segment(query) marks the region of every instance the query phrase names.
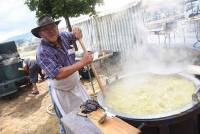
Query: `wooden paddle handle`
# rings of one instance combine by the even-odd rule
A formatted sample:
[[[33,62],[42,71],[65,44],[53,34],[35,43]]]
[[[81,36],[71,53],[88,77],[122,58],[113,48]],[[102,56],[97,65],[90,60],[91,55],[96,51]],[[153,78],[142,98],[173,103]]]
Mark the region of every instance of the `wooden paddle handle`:
[[[104,87],[97,72],[95,67],[93,63],[91,63],[91,68],[98,83],[101,91],[102,91],[102,94],[104,94]],[[88,52],[87,51],[84,45],[83,46],[83,42],[82,39],[79,39],[79,42],[84,52]]]

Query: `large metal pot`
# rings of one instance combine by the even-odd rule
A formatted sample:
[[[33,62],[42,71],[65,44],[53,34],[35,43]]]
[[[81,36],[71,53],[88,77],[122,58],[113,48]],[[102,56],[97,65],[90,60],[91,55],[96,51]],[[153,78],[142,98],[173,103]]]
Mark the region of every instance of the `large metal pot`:
[[[200,81],[191,75],[181,74],[177,74],[191,81],[195,84],[196,90],[194,93],[193,98],[194,101],[192,101],[188,104],[179,109],[169,112],[153,115],[144,115],[140,116],[136,115],[132,115],[125,113],[121,113],[114,110],[105,103],[104,99],[105,95],[104,97],[101,92],[98,95],[97,99],[101,106],[108,112],[113,114],[122,119],[135,126],[145,126],[144,129],[143,133],[154,134],[165,134],[163,133],[170,134],[176,134],[180,133],[185,134],[191,133],[189,134],[198,134],[198,116],[200,112],[200,105],[198,101],[199,91],[198,87],[200,86]],[[190,129],[189,127],[189,126],[182,123],[186,121],[190,124]],[[125,78],[123,77],[118,78],[116,81]],[[178,123],[179,125],[177,126],[182,126],[177,128],[176,128]],[[176,127],[172,126],[176,123]],[[112,84],[112,83],[113,82],[109,83]],[[109,89],[110,88],[106,89],[109,90]]]

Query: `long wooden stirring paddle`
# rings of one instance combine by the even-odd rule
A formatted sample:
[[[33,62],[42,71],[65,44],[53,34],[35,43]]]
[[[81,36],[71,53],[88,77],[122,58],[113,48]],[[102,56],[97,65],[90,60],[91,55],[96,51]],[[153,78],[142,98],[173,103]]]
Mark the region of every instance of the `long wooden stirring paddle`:
[[[95,67],[93,63],[91,63],[91,68],[97,81],[101,91],[104,96],[104,87],[97,72]],[[88,52],[87,51],[83,43],[82,39],[80,39],[78,40],[84,52]]]

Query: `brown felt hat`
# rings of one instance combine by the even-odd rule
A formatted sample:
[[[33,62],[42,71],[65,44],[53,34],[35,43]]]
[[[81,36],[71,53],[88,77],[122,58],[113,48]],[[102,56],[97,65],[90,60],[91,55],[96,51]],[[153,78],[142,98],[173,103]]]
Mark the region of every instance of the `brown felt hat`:
[[[61,20],[55,21],[50,17],[49,16],[45,16],[43,17],[38,19],[37,24],[38,26],[37,27],[32,29],[31,32],[33,35],[39,38],[42,38],[39,36],[39,32],[41,28],[47,25],[54,23],[57,25],[58,25]]]

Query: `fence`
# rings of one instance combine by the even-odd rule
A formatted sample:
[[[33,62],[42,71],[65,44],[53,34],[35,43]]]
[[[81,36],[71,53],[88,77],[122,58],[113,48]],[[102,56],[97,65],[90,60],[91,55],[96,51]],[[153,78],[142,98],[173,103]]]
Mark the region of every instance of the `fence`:
[[[122,56],[126,54],[127,50],[133,49],[136,48],[141,45],[144,44],[144,35],[143,22],[141,8],[140,3],[135,3],[137,4],[131,5],[119,11],[107,13],[103,15],[97,16],[89,19],[82,22],[79,22],[73,25],[80,26],[83,32],[84,36],[83,40],[85,44],[87,49],[100,51],[101,50],[111,50],[115,51],[120,52]]]

